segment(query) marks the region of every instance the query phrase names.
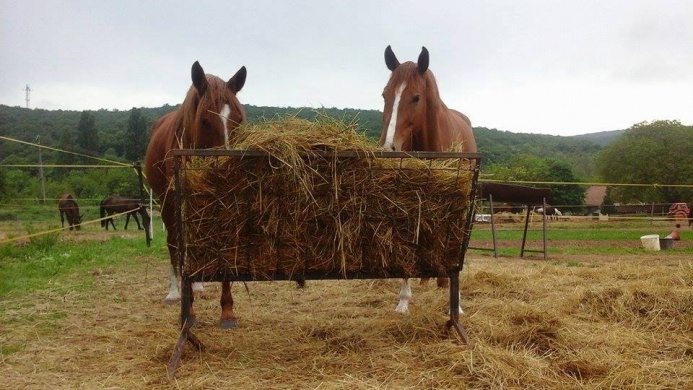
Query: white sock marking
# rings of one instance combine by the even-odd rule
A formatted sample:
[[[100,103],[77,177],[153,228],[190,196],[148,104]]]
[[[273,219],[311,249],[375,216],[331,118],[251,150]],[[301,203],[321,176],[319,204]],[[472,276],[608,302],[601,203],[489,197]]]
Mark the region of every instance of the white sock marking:
[[[408,83],[404,82],[397,88],[393,105],[392,114],[388,126],[385,143],[383,145],[386,150],[394,150],[394,145],[393,145],[397,122],[399,104],[401,99],[402,94]]]
[[[408,309],[409,301],[413,295],[409,281],[409,279],[402,279],[402,282],[399,296],[400,300],[395,310],[396,312],[401,313],[407,313]]]
[[[169,292],[164,301],[169,303],[177,301],[181,299],[178,280],[176,271],[172,265],[170,265],[170,285]]]

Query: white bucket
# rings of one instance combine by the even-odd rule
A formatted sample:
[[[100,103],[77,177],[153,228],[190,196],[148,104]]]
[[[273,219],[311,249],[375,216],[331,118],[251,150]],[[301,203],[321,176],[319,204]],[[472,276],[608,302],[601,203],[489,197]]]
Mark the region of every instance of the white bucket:
[[[643,246],[645,250],[658,251],[660,251],[660,248],[659,235],[646,235],[640,237]]]

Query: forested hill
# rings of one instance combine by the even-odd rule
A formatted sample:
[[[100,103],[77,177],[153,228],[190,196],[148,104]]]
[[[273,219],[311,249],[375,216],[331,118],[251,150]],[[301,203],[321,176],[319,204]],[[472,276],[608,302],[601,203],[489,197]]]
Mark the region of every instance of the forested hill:
[[[484,155],[484,165],[507,163],[514,156],[525,154],[546,158],[554,158],[567,162],[579,176],[586,177],[592,174],[594,156],[603,147],[603,143],[598,144],[590,140],[589,135],[570,137],[516,133],[481,127],[474,128],[479,150]],[[82,111],[30,109],[0,105],[0,135],[33,143],[39,136],[42,145],[54,147],[58,147],[61,138],[68,134],[75,135]],[[248,122],[255,122],[290,115],[311,119],[322,114],[338,118],[346,122],[356,121],[362,130],[371,138],[376,141],[382,128],[382,113],[378,110],[292,108],[264,107],[245,105]],[[123,157],[126,131],[132,111],[99,110],[88,112],[93,115],[98,134],[98,150],[89,151],[73,150],[90,154]],[[35,151],[25,145],[0,140],[0,163],[7,163],[7,159],[11,157],[12,163],[17,164],[26,159],[35,160]],[[141,116],[149,126],[160,116],[178,107],[166,105],[158,108],[140,108]]]
[[[622,135],[626,130],[613,130],[611,131],[607,131],[585,134],[573,136],[571,138],[582,140],[587,140],[595,143],[602,146],[606,146],[612,142],[615,139]]]
[[[546,158],[553,158],[565,161],[581,176],[590,176],[594,157],[603,147],[586,139],[577,139],[570,137],[536,134],[516,133],[481,127],[475,127],[474,131],[479,151],[483,154],[485,164],[506,164],[512,157],[523,154]],[[582,168],[590,168],[589,174]]]

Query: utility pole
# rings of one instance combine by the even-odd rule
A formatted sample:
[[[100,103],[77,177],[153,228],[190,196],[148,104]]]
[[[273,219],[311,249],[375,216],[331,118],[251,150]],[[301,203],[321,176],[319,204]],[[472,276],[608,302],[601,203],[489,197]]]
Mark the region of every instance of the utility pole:
[[[27,84],[24,90],[25,92],[25,96],[26,108],[29,108],[30,95],[31,89],[28,84]]]
[[[44,205],[46,200],[45,187],[45,182],[43,170],[42,157],[42,148],[40,142],[40,136],[36,136],[36,143],[38,144],[39,150],[39,172],[41,188],[41,200]]]

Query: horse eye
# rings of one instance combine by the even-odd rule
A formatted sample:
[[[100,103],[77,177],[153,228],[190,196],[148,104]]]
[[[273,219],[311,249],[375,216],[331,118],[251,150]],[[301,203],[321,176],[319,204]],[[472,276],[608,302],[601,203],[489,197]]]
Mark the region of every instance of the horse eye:
[[[412,103],[418,103],[420,101],[420,97],[419,95],[415,95],[412,99]]]

